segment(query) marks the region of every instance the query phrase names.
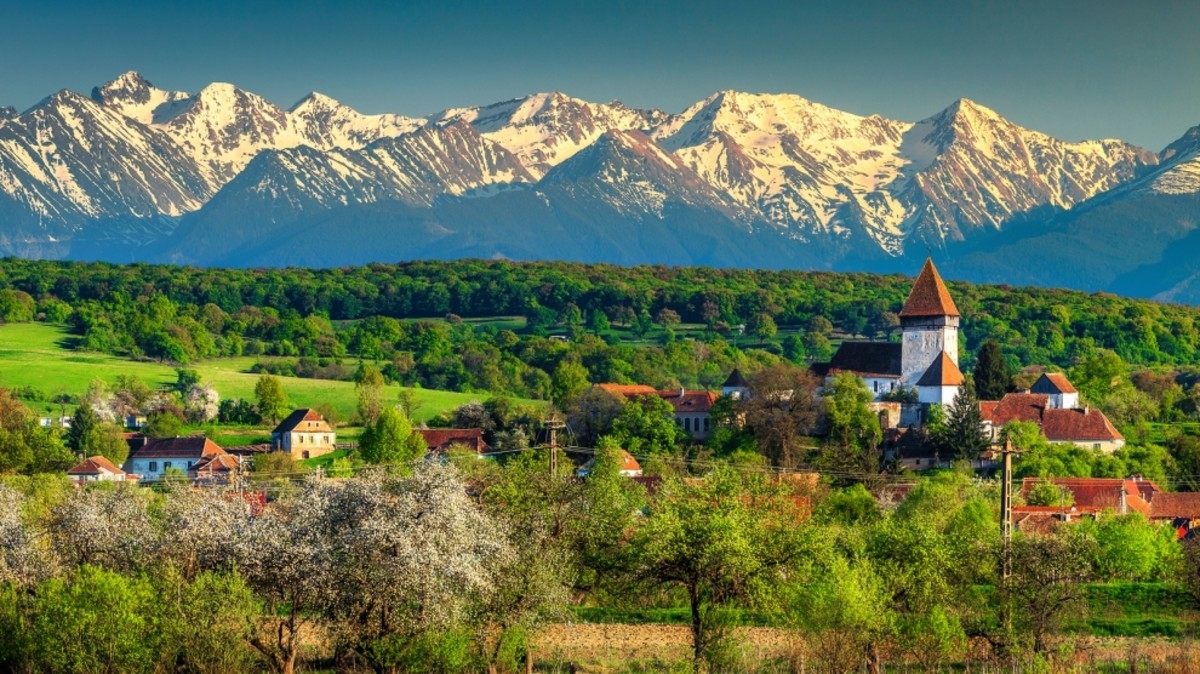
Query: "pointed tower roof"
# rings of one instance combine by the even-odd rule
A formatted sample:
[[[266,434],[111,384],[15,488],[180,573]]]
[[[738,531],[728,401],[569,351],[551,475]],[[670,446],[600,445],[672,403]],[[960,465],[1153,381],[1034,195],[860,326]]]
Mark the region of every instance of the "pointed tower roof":
[[[739,368],[735,368],[724,382],[723,387],[726,388],[748,388],[749,384],[741,373]]]
[[[956,317],[960,315],[945,285],[935,267],[931,258],[927,259],[900,313],[900,317],[949,316]]]
[[[958,367],[945,351],[942,351],[926,371],[917,383],[917,387],[934,387],[959,386],[964,383],[965,378]]]

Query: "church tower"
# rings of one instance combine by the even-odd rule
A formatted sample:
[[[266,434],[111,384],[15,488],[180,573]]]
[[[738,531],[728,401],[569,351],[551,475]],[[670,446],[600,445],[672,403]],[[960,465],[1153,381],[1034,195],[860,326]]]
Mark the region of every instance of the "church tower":
[[[958,370],[958,334],[960,315],[931,259],[927,259],[899,315],[903,334],[902,347],[901,385],[915,389],[922,377],[931,366],[941,362],[943,352]]]

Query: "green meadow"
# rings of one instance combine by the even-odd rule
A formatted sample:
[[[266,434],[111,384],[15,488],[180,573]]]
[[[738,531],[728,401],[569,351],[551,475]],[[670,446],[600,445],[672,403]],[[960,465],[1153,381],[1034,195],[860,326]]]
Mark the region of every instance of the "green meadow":
[[[134,375],[155,388],[176,382],[176,366],[172,364],[129,360],[109,355],[71,350],[74,339],[63,326],[34,323],[0,324],[0,386],[11,389],[29,386],[41,390],[48,400],[59,394],[79,395],[83,393],[91,381],[98,378],[111,383],[120,375]],[[344,419],[350,419],[355,413],[357,399],[353,382],[280,377],[291,404],[296,407],[312,406],[324,402],[333,405]],[[253,400],[255,384],[259,376],[248,371],[258,358],[252,357],[214,359],[190,363],[186,367],[199,371],[203,380],[214,385],[222,398],[240,398]],[[413,416],[420,422],[467,402],[488,398],[488,393],[463,393],[419,389],[412,389],[418,404]],[[47,402],[26,402],[38,412],[54,412],[57,406]],[[388,385],[388,397],[396,401],[403,387]]]

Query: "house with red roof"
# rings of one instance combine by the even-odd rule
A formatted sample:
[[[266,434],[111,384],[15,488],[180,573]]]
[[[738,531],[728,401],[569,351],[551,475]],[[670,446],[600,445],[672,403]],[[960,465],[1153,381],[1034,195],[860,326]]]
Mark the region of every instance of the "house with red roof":
[[[190,437],[158,438],[147,438],[143,444],[132,450],[123,467],[126,472],[134,474],[147,481],[155,481],[162,478],[168,471],[177,470],[185,474],[190,474],[194,466],[212,455],[226,454],[224,449],[205,437],[199,436]]]
[[[644,474],[639,463],[630,453],[621,448],[620,453],[621,464],[617,472],[622,476],[627,477],[640,477]],[[576,474],[579,477],[586,477],[594,467],[596,462],[596,457],[593,457],[577,469]]]
[[[1192,492],[1162,492],[1154,495],[1150,503],[1150,510],[1149,519],[1153,522],[1168,524],[1176,530],[1177,538],[1181,539],[1189,535],[1193,529],[1200,528],[1200,493]]]
[[[1011,421],[1023,421],[1035,423],[1040,427],[1044,437],[1051,443],[1066,443],[1110,454],[1125,445],[1125,439],[1101,410],[1089,408],[1059,408],[1055,406],[1053,394],[1041,393],[1009,393],[999,401],[992,403],[981,403],[981,412],[987,428],[994,442],[998,442],[1003,426]]]
[[[430,453],[443,454],[453,447],[457,446],[466,448],[481,456],[491,449],[484,439],[482,429],[477,428],[461,429],[438,429],[416,429],[418,433],[423,437]]]
[[[240,456],[228,453],[209,454],[192,465],[188,473],[194,484],[207,485],[224,485],[233,484],[235,476],[241,468],[242,461]]]
[[[136,480],[138,476],[128,474],[105,457],[97,455],[86,459],[68,470],[67,474],[69,479],[76,484],[81,484],[91,482]]]
[[[675,422],[689,435],[694,439],[701,440],[707,439],[711,430],[710,412],[718,396],[712,391],[689,391],[681,388],[673,391],[660,391],[656,394],[672,405]]]
[[[1060,509],[1078,513],[1096,514],[1107,510],[1121,515],[1136,511],[1149,518],[1151,514],[1151,503],[1164,493],[1155,482],[1138,477],[1127,479],[1109,478],[1026,478],[1022,481],[1021,494],[1027,497],[1032,489],[1039,483],[1048,482],[1069,491],[1073,497],[1073,506],[1060,506]]]

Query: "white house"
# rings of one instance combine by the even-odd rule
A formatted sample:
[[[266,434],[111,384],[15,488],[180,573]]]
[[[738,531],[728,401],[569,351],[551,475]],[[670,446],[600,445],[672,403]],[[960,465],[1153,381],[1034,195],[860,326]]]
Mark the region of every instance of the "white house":
[[[221,447],[204,437],[191,437],[161,438],[148,439],[143,445],[132,450],[123,468],[126,472],[135,474],[148,481],[160,480],[170,469],[177,469],[187,475],[198,463],[210,456],[226,453]]]

